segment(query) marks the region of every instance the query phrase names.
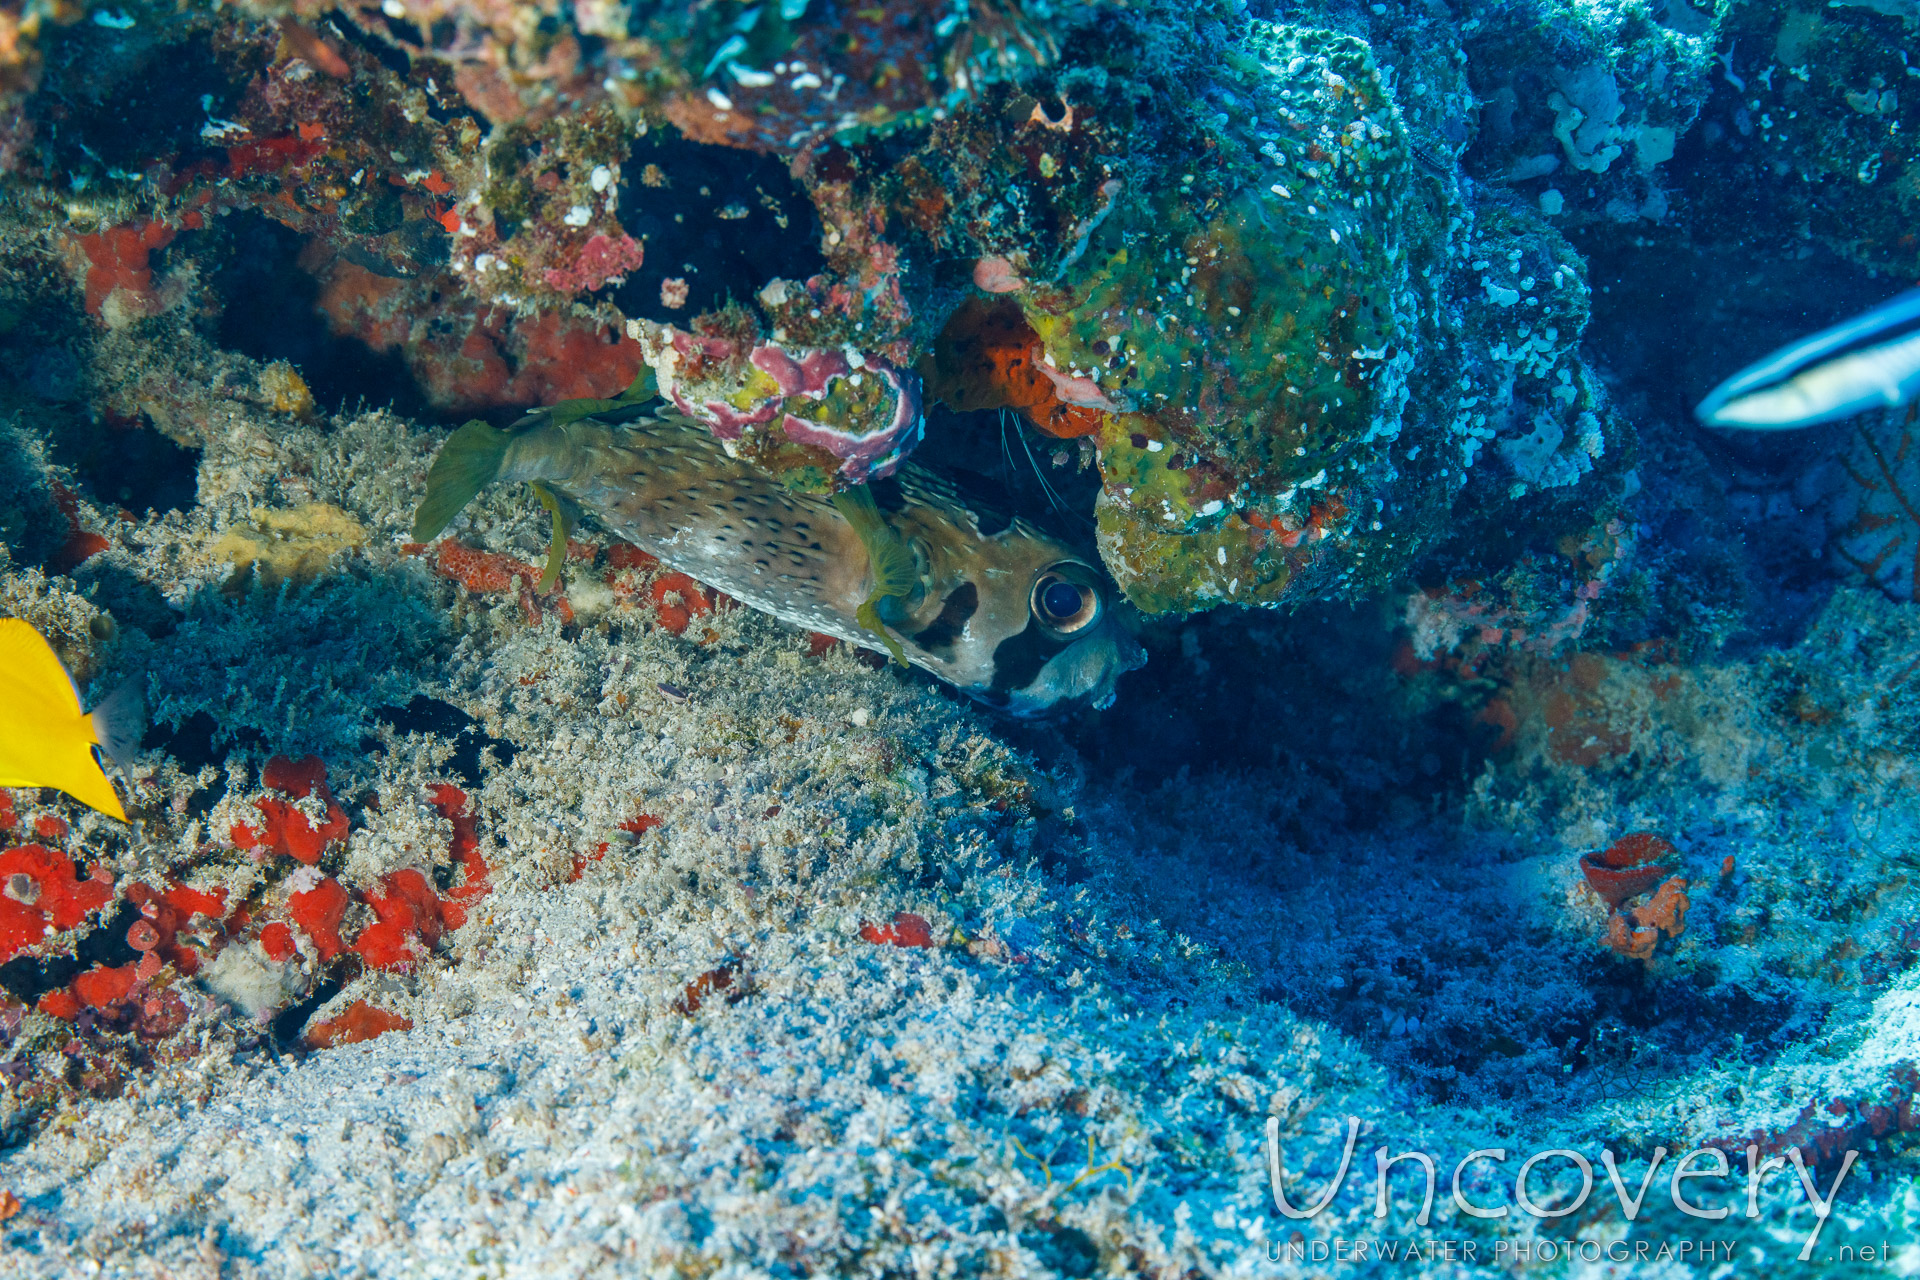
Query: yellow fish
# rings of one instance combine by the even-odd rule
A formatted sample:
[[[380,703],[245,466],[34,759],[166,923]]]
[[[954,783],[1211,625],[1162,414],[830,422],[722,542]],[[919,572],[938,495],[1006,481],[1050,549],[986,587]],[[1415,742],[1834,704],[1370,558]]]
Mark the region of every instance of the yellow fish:
[[[83,713],[77,688],[53,649],[34,627],[20,619],[0,618],[0,787],[53,787],[115,819],[129,821],[120,800],[92,750],[97,744],[121,768],[123,776],[140,734],[141,707],[137,687],[129,681],[88,714]]]

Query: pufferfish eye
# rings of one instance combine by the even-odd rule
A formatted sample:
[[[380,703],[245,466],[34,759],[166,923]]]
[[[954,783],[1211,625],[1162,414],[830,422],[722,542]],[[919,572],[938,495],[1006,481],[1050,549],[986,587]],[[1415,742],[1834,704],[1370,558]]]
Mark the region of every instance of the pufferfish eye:
[[[1093,625],[1100,615],[1100,598],[1095,586],[1082,579],[1090,575],[1083,567],[1064,562],[1043,572],[1036,578],[1031,595],[1032,615],[1045,626],[1062,635],[1075,634]]]

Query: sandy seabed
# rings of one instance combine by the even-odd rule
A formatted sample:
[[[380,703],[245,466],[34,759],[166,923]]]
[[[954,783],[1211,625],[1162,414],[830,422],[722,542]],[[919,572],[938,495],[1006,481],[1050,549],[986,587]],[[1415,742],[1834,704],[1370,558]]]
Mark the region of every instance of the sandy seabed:
[[[1540,1241],[1576,1241],[1567,1273],[1736,1275],[1761,1266],[1839,1273],[1840,1247],[1894,1245],[1869,1271],[1920,1268],[1906,1128],[1920,1028],[1906,887],[1917,846],[1913,716],[1899,692],[1920,642],[1914,607],[1842,588],[1795,647],[1684,667],[1607,659],[1573,684],[1582,725],[1632,738],[1601,767],[1522,715],[1517,740],[1452,802],[1374,796],[1375,813],[1300,766],[1159,772],[1097,768],[1055,731],[1016,730],[938,688],[724,603],[673,634],[638,572],[582,556],[568,571],[569,620],[514,579],[468,587],[405,538],[432,437],[386,412],[297,421],[260,403],[257,365],[209,353],[194,507],[130,520],[80,507],[109,545],[67,577],[10,564],[0,603],[43,628],[86,680],[139,676],[163,730],[135,768],[144,838],[47,796],[15,792],[20,819],[64,815],[66,849],[116,885],[183,883],[247,904],[191,978],[172,965],[131,997],[180,1005],[173,1028],[8,1006],[0,1186],[19,1206],[0,1226],[9,1275],[1319,1274],[1373,1269],[1382,1241],[1412,1240],[1426,1275],[1545,1265]],[[1617,957],[1578,858],[1631,829],[1671,839],[1690,910],[1647,960]],[[236,825],[261,822],[265,756],[319,756],[350,827],[315,866],[233,841]],[[1594,1162],[1597,1191],[1567,1218],[1470,1218],[1446,1182],[1463,1155],[1494,1147],[1515,1158],[1468,1169],[1471,1202],[1506,1204],[1522,1153],[1570,1147]],[[1634,1188],[1657,1144],[1678,1154],[1710,1143],[1733,1151],[1733,1175],[1690,1185],[1733,1216],[1708,1223],[1677,1212],[1662,1169],[1636,1223],[1623,1221],[1598,1156],[1612,1148]],[[1812,1259],[1793,1262],[1816,1221],[1792,1172],[1769,1174],[1748,1218],[1743,1146],[1807,1150],[1824,1195],[1844,1148],[1861,1151]],[[368,960],[343,967],[306,928],[283,959],[261,939],[324,875],[354,895],[337,928]],[[466,917],[401,934],[403,959],[372,963],[381,890],[412,869]],[[492,493],[452,531],[466,546],[536,562],[546,531],[524,495]],[[1312,1222],[1283,1221],[1272,1201],[1264,1131],[1274,1119],[1296,1205],[1332,1177],[1350,1116],[1362,1126],[1346,1188]],[[1375,1216],[1375,1148],[1432,1153],[1439,1192],[1423,1227],[1419,1168],[1397,1165],[1385,1218]],[[358,1043],[302,1044],[358,1002],[408,1024]],[[1234,633],[1219,627],[1155,657],[1203,679]],[[16,415],[4,443],[21,475],[57,478],[31,422]],[[460,785],[482,866],[452,864],[458,829],[434,788]],[[198,764],[169,730],[200,714],[233,747]],[[1581,1179],[1564,1159],[1535,1171],[1531,1199],[1565,1207]],[[422,696],[458,709],[465,727],[419,729],[389,710]],[[1383,721],[1358,730],[1386,760],[1399,728]],[[1354,786],[1365,757],[1346,746],[1338,767]]]

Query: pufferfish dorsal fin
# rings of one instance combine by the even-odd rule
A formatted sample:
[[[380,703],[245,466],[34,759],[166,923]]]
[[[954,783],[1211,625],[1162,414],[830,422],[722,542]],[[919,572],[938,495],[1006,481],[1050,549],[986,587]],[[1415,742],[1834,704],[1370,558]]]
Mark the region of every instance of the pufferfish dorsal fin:
[[[518,430],[540,425],[566,426],[585,419],[614,415],[645,405],[659,395],[657,380],[651,368],[643,364],[630,386],[617,397],[610,399],[580,398],[568,399],[530,412],[515,423],[513,429]]]
[[[892,477],[899,487],[902,497],[909,502],[930,505],[936,503],[965,507],[970,507],[956,484],[925,470],[903,468]]]
[[[984,538],[999,536],[1021,521],[979,501],[961,486],[946,478],[924,470],[903,468],[896,476],[902,496],[911,504],[947,508],[961,515],[974,534]]]

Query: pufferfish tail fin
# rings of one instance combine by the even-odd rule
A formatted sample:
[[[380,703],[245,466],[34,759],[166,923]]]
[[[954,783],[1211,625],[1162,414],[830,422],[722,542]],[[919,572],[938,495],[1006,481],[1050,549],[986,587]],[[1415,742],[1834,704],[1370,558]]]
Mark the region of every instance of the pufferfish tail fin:
[[[429,542],[435,538],[481,490],[498,478],[514,435],[479,420],[471,420],[454,431],[436,457],[427,475],[426,494],[417,509],[412,531],[415,542]]]
[[[652,370],[643,364],[630,386],[614,399],[570,399],[530,412],[505,431],[472,419],[453,431],[434,460],[427,477],[426,494],[416,512],[412,539],[421,543],[433,540],[480,491],[501,477],[514,441],[544,428],[561,428],[561,440],[571,424],[606,416],[632,415],[659,394]],[[553,586],[564,551],[565,538],[580,514],[570,500],[536,483],[536,494],[553,515],[554,547],[540,589],[544,592]]]
[[[462,509],[483,489],[501,477],[514,439],[522,432],[497,429],[482,421],[472,420],[454,431],[442,448],[428,473],[426,494],[416,512],[413,528],[413,540],[424,543],[435,539]],[[536,481],[531,483],[536,495],[552,515],[553,530],[548,560],[536,589],[541,595],[550,591],[558,580],[566,551],[566,540],[578,518],[578,508],[571,500]],[[529,415],[529,420],[535,427],[544,423],[544,415]]]

